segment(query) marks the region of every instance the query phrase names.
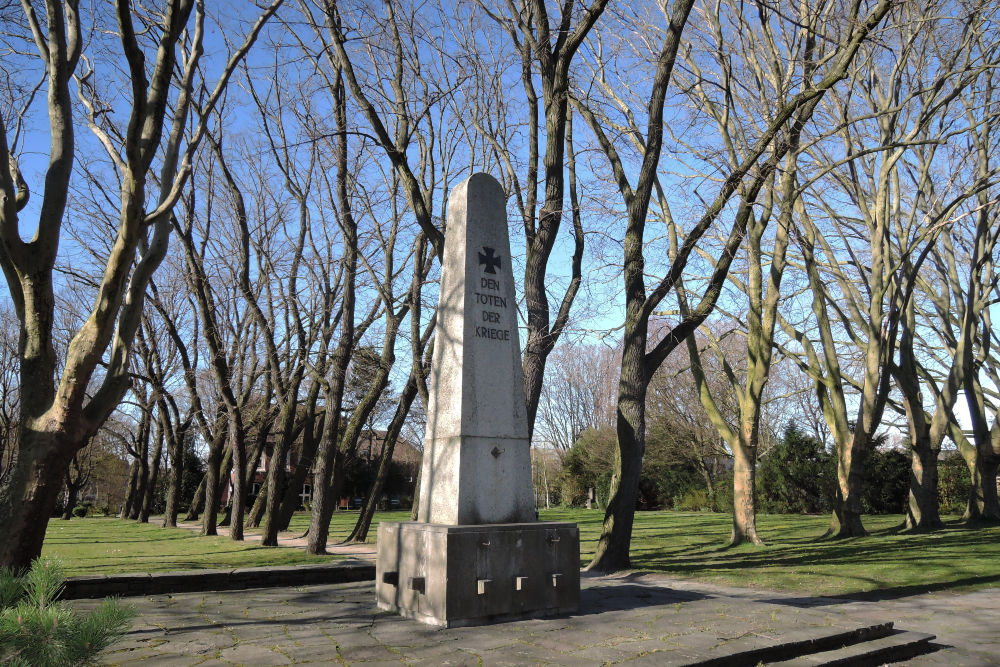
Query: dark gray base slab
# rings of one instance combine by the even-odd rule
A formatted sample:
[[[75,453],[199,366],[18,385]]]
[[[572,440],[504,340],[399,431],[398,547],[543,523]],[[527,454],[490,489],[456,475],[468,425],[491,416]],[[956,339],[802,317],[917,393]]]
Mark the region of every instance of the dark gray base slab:
[[[375,575],[375,566],[367,561],[345,560],[336,562],[309,565],[228,569],[199,570],[175,572],[80,576],[68,578],[61,597],[65,599],[100,598],[108,596],[143,596],[170,593],[235,590],[254,588],[344,583],[373,580]]]
[[[458,627],[572,613],[578,611],[580,598],[579,533],[576,524],[550,522],[453,526],[415,522],[392,522],[379,525],[376,576],[376,600],[379,607],[428,624],[445,627]]]

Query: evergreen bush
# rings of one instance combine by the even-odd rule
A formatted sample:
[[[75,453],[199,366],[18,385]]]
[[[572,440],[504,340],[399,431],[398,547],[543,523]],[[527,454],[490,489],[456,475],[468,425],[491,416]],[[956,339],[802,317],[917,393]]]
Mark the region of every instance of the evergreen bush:
[[[709,511],[713,509],[712,504],[705,489],[689,489],[682,497],[675,500],[675,508],[684,511]]]
[[[862,495],[862,509],[865,514],[903,514],[906,510],[909,488],[910,466],[910,455],[906,452],[895,449],[876,449],[868,454],[865,463],[865,486]]]
[[[818,440],[808,435],[793,422],[788,422],[782,438],[759,462],[756,480],[759,509],[768,513],[792,513],[811,514],[822,513],[831,509],[836,488],[836,474],[835,461]]]
[[[106,599],[90,614],[82,614],[74,611],[65,602],[56,600],[62,589],[64,580],[60,566],[52,561],[44,562],[38,559],[27,573],[22,574],[8,568],[0,569],[0,662],[6,665],[39,667],[94,664],[98,654],[120,638],[128,629],[135,614],[134,609],[113,599]]]
[[[961,515],[966,511],[971,488],[971,478],[969,470],[963,458],[956,452],[949,452],[939,460],[938,466],[939,482],[938,486],[940,510],[945,513]]]

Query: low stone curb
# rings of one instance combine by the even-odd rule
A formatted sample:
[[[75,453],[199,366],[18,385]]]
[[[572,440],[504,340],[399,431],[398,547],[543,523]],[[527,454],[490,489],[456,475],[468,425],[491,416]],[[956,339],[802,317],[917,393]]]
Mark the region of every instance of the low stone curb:
[[[305,565],[232,569],[217,569],[173,572],[80,576],[67,578],[61,599],[102,598],[108,596],[126,597],[188,592],[238,590],[253,588],[278,587],[344,583],[375,580],[375,563],[356,560],[344,560],[331,563]]]

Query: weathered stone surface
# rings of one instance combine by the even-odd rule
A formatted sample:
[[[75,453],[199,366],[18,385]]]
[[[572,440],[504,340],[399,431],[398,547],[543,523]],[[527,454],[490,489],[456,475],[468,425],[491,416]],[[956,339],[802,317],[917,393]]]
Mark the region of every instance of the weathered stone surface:
[[[579,535],[575,524],[537,524],[532,485],[530,451],[504,193],[499,183],[487,174],[476,174],[454,188],[450,196],[437,319],[417,522],[382,524],[379,529],[377,567],[377,599],[380,607],[431,624],[449,627],[577,611],[579,603]]]
[[[487,174],[476,174],[454,188],[450,196],[433,359],[418,519],[423,522],[451,525],[534,522],[535,518],[524,389],[517,327],[515,291],[510,256],[504,192],[498,182]]]
[[[545,522],[467,526],[448,526],[415,522],[380,523],[378,539],[379,549],[376,570],[376,597],[379,608],[397,612],[425,623],[447,627],[456,627],[514,619],[571,613],[578,609],[580,592],[579,537],[577,524]]]
[[[377,610],[372,583],[325,585],[297,591],[273,589],[137,598],[130,601],[140,611],[131,631],[101,659],[111,664],[208,664],[225,650],[240,648],[225,654],[245,664],[259,664],[287,655],[286,664],[336,664],[355,655],[382,660],[371,648],[378,643],[400,664],[416,665],[481,664],[488,666],[510,664],[600,665],[609,663],[675,665],[725,659],[725,653],[708,653],[731,644],[741,637],[769,637],[779,644],[821,637],[891,619],[901,628],[932,633],[951,648],[907,661],[912,665],[991,665],[1000,653],[1000,588],[967,593],[947,592],[863,602],[779,595],[763,591],[727,588],[633,572],[615,577],[583,577],[583,613],[458,629],[437,629]],[[290,620],[257,618],[261,612],[296,612]],[[79,610],[91,610],[99,604],[95,599],[70,603]],[[758,664],[731,652],[731,664]],[[734,626],[734,614],[747,620]],[[724,617],[717,612],[723,605],[729,610]]]

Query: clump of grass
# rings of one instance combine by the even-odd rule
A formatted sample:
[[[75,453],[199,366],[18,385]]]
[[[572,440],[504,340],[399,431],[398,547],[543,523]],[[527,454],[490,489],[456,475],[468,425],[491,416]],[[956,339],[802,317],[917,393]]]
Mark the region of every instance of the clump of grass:
[[[95,663],[97,655],[119,639],[128,629],[135,614],[134,608],[109,597],[89,614],[80,614],[58,599],[65,582],[59,562],[37,559],[26,574],[7,568],[0,569],[0,663],[20,666],[41,666],[86,665]]]

